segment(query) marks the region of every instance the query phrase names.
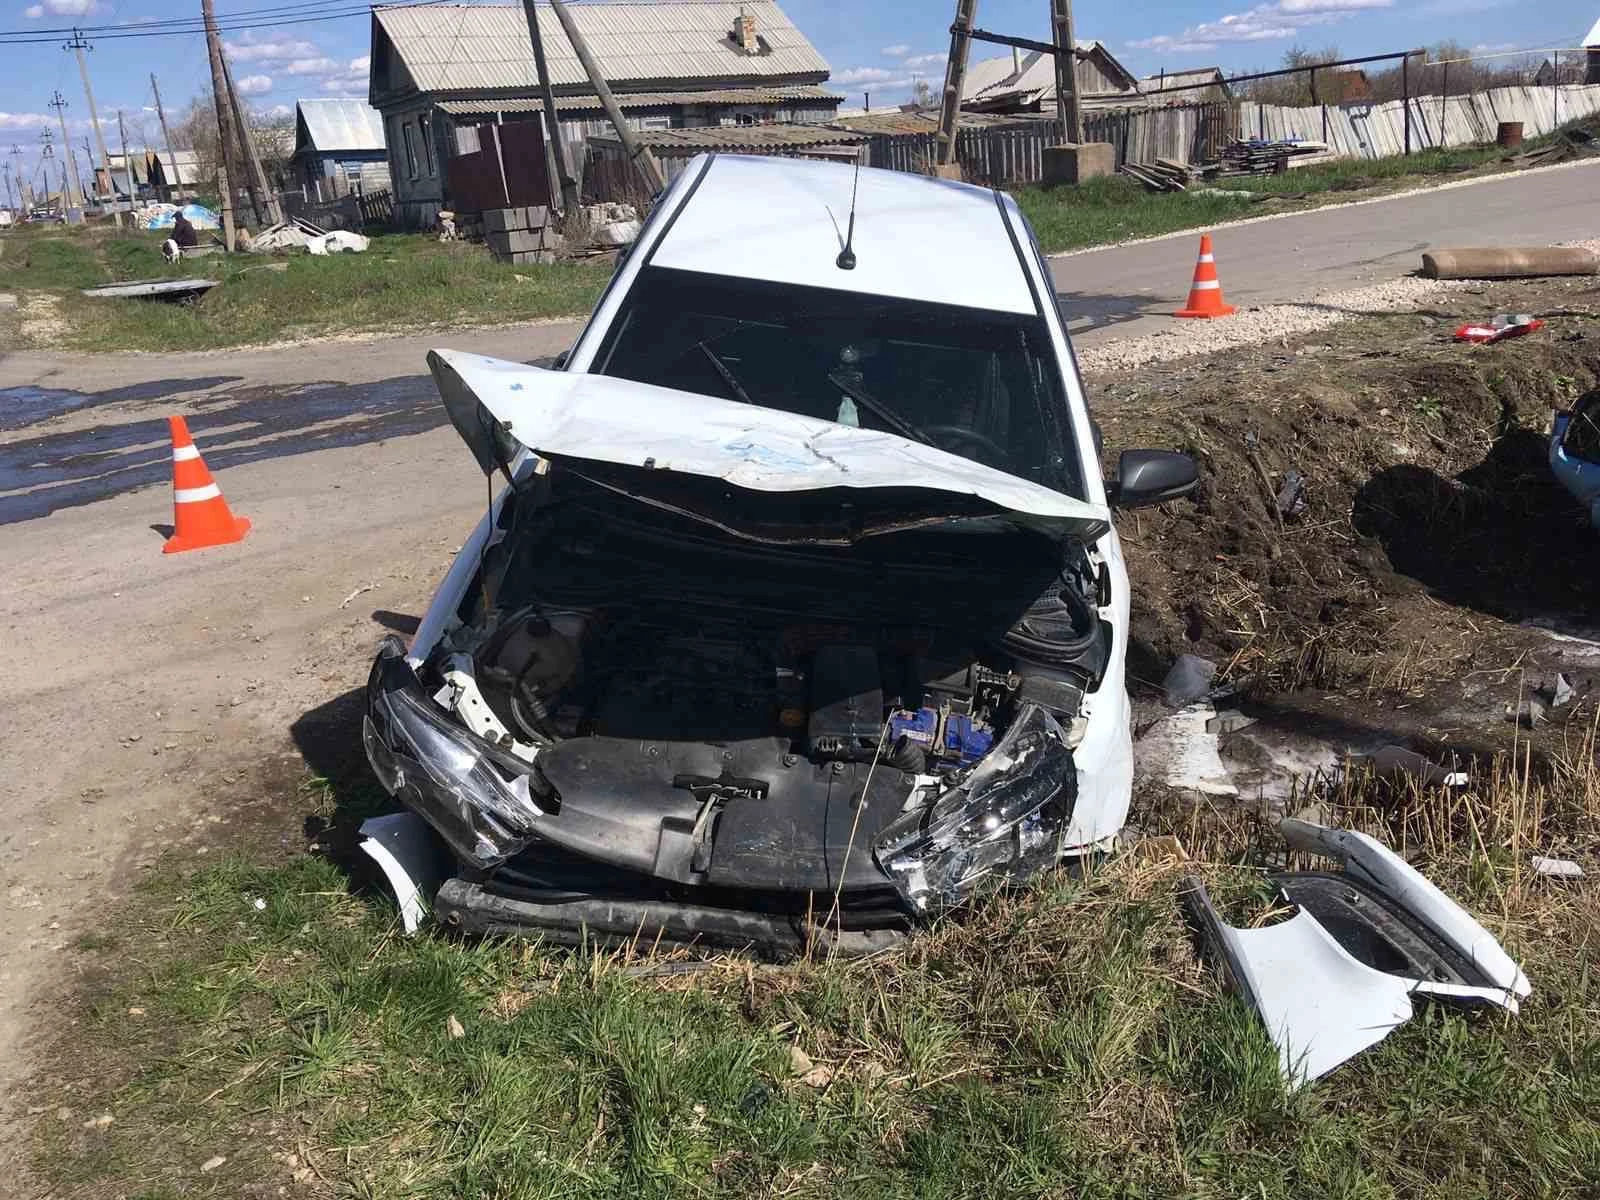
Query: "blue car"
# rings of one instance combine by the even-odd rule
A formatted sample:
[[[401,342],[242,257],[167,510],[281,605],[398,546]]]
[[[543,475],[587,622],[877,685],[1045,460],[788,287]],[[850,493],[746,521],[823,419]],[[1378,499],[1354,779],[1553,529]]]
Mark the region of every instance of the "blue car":
[[[1587,509],[1591,523],[1600,530],[1600,391],[1594,391],[1581,398],[1571,411],[1555,415],[1550,446],[1550,463],[1558,479]]]

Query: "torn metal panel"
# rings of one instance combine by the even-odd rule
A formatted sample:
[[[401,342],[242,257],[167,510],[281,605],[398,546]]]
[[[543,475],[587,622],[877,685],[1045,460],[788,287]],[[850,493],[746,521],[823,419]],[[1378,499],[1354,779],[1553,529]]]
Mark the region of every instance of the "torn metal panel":
[[[1291,848],[1338,859],[1344,863],[1347,874],[1376,888],[1439,937],[1482,976],[1470,985],[1448,984],[1438,980],[1418,982],[1418,989],[1438,995],[1477,998],[1497,1004],[1514,1013],[1518,1011],[1518,1000],[1531,994],[1531,983],[1498,942],[1474,918],[1393,851],[1375,839],[1359,832],[1338,830],[1289,818],[1280,823],[1280,830]]]
[[[443,877],[439,844],[428,824],[412,812],[401,812],[368,819],[359,828],[363,836],[359,846],[379,867],[395,895],[405,934],[414,934],[422,923]]]
[[[1515,1013],[1532,986],[1499,944],[1468,914],[1390,850],[1366,835],[1287,819],[1280,825],[1291,847],[1343,861],[1344,873],[1296,872],[1275,877],[1284,899],[1299,910],[1291,919],[1265,928],[1240,929],[1224,923],[1199,879],[1187,879],[1182,897],[1209,954],[1220,964],[1231,986],[1258,1012],[1278,1048],[1284,1077],[1296,1086],[1314,1080],[1387,1035],[1412,1016],[1412,997],[1419,994],[1456,1002],[1497,1005]]]
[[[1288,921],[1261,929],[1240,929],[1227,925],[1213,907],[1202,883],[1192,878],[1184,897],[1234,987],[1256,1011],[1279,1050],[1282,1075],[1296,1086],[1314,1080],[1381,1040],[1411,1017],[1411,982],[1367,967],[1344,949],[1313,916],[1303,911]]]
[[[916,489],[980,499],[1040,531],[1090,542],[1110,529],[1109,509],[900,436],[768,408],[605,376],[543,369],[467,353],[435,350],[428,359],[449,415],[485,473],[510,466],[524,447],[532,452],[646,470],[645,483],[634,490],[674,494],[676,474],[716,479],[756,492],[793,493],[832,489]]]

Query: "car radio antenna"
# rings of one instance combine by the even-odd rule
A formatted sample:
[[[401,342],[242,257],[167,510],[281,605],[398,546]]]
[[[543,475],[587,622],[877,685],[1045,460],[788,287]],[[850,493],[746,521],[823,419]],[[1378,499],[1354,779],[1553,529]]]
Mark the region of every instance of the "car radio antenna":
[[[856,212],[856,198],[860,167],[859,153],[856,159],[852,183],[852,194],[845,240],[840,252],[836,259],[836,266],[843,270],[853,270],[857,262],[856,256],[853,250],[853,237]]]

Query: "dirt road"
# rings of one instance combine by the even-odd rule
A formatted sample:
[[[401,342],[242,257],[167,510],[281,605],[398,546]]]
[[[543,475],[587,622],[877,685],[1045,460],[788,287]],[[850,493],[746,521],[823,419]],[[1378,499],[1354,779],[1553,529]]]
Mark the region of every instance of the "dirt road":
[[[289,731],[305,713],[360,684],[379,636],[419,611],[483,501],[482,481],[445,419],[422,365],[425,343],[336,344],[272,353],[105,359],[18,355],[0,363],[0,619],[8,652],[0,681],[0,895],[10,919],[0,924],[0,1094],[8,1093],[25,1063],[23,1013],[113,892],[165,847],[202,841],[208,827],[247,820],[277,762],[297,764]],[[163,557],[160,526],[171,521],[170,450],[164,417],[186,414],[233,508],[255,522],[247,540],[224,550]],[[533,327],[450,337],[450,344],[528,360],[564,349],[571,327]],[[300,776],[296,765],[275,772],[279,786]]]

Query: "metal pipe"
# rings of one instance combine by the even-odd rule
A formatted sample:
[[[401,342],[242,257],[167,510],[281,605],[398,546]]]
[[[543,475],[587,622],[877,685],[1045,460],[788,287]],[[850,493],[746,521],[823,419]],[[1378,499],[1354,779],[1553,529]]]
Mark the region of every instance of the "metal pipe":
[[[1412,148],[1412,117],[1410,103],[1409,76],[1409,54],[1401,59],[1402,69],[1402,96],[1404,120],[1404,154],[1410,156]]]

